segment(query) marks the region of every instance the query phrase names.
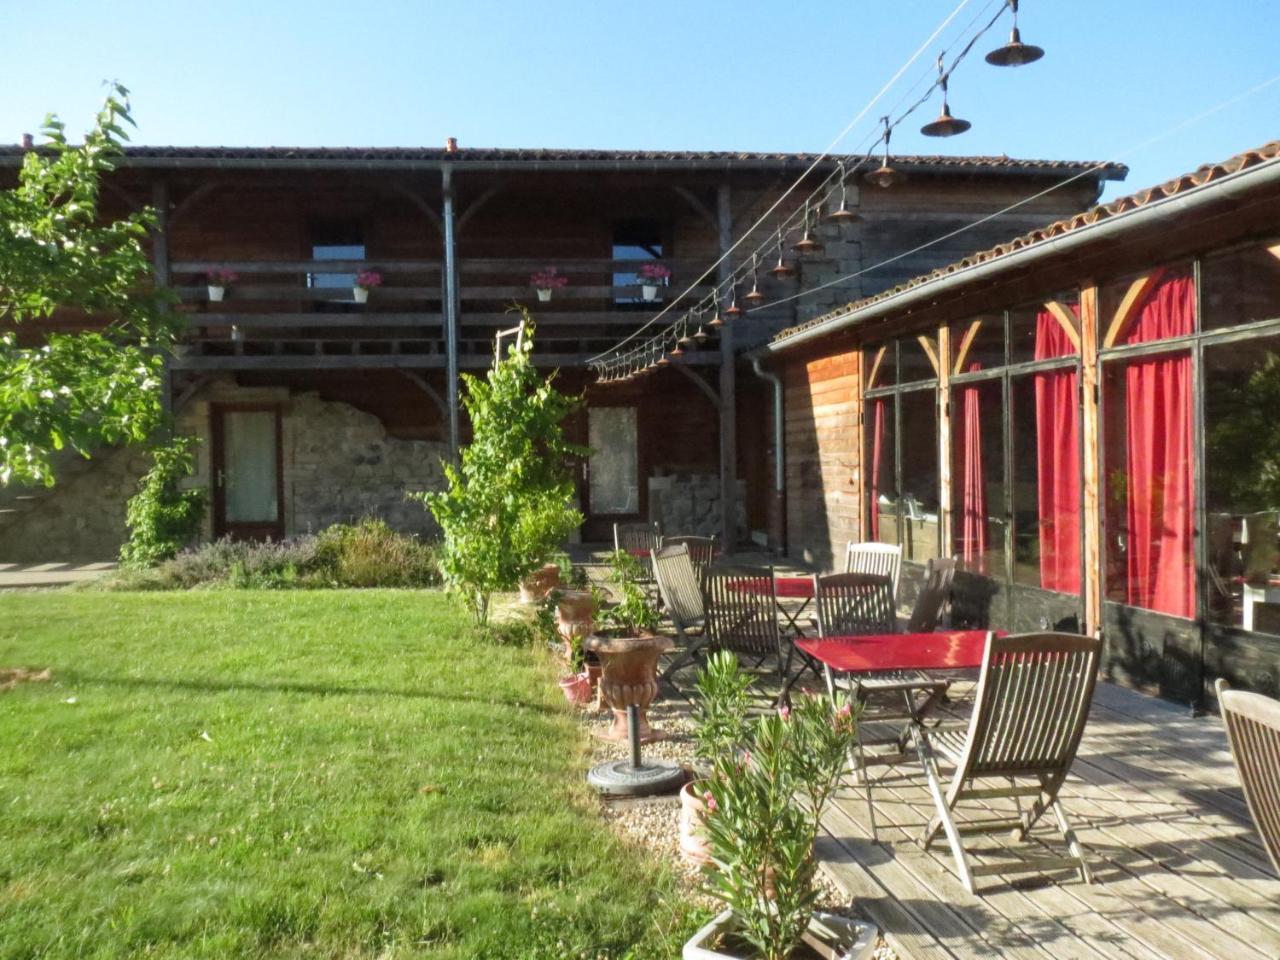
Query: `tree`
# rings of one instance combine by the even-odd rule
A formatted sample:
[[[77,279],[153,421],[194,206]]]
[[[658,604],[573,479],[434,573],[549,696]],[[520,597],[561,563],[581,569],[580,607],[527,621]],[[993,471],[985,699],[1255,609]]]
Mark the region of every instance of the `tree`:
[[[461,595],[478,624],[487,623],[492,593],[515,588],[521,579],[536,570],[582,521],[582,515],[570,505],[575,493],[570,459],[587,452],[566,440],[562,424],[581,402],[554,389],[552,377],[542,378],[530,359],[533,343],[533,320],[522,310],[527,332],[522,345],[494,364],[484,379],[463,374],[463,403],[472,424],[472,442],[462,449],[459,465],[445,464],[446,490],[420,495],[445,533],[441,566],[448,586]]]
[[[56,451],[69,447],[86,456],[97,446],[146,439],[161,421],[162,356],[173,343],[177,315],[166,310],[168,295],[154,286],[144,242],[156,219],[150,209],[112,221],[102,221],[99,202],[102,177],[115,168],[127,136],[122,125],[132,125],[125,88],[116,84],[80,146],[68,143],[62,122],[50,114],[41,130],[47,142],[25,154],[15,188],[0,191],[0,412],[0,483],[54,483],[52,464]],[[71,332],[47,324],[56,311],[81,327]]]

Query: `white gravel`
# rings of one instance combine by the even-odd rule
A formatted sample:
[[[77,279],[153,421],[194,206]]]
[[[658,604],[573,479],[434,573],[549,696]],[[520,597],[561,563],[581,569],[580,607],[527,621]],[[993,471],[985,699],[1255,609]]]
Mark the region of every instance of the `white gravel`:
[[[629,800],[601,799],[601,816],[626,840],[649,848],[676,867],[691,896],[701,905],[714,908],[718,903],[701,890],[701,869],[686,862],[679,854],[678,837],[679,799],[675,796]],[[650,726],[665,733],[665,738],[641,747],[644,756],[678,763],[692,771],[695,764],[692,720],[689,716],[689,705],[679,698],[668,698],[655,703],[648,712]],[[595,735],[608,729],[613,721],[611,711],[592,708],[582,710],[581,719],[593,735],[592,763],[628,757],[629,745],[601,740]],[[855,906],[825,873],[819,872],[818,882],[822,890],[819,906],[823,909],[857,916]],[[893,950],[881,938],[874,960],[897,960]]]

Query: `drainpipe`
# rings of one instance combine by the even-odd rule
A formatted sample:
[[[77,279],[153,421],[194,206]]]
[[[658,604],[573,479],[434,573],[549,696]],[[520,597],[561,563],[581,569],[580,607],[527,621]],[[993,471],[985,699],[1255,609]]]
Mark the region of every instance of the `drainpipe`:
[[[448,434],[450,459],[457,463],[460,445],[459,422],[458,337],[458,278],[456,258],[455,217],[452,170],[447,164],[442,167],[443,220],[444,236],[443,292],[444,334],[446,350],[446,397],[448,405]]]
[[[786,518],[784,432],[784,410],[783,387],[780,377],[764,369],[759,358],[752,358],[752,369],[757,376],[771,383],[773,387],[774,461],[774,486],[771,501],[775,529],[770,532],[774,535],[776,547],[781,551],[785,550]]]

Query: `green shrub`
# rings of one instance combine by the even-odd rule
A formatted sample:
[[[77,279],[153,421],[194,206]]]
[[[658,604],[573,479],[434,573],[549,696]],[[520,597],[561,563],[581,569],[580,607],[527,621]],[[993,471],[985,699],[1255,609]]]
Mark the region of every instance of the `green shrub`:
[[[369,517],[354,525],[334,525],[321,532],[315,539],[315,562],[309,576],[328,580],[334,586],[363,588],[380,587],[424,587],[438,585],[441,581],[437,546],[396,532],[383,520]]]
[[[730,651],[722,650],[711,654],[705,666],[699,670],[696,680],[698,699],[692,712],[696,728],[696,756],[713,761],[723,755],[731,755],[746,744],[751,730],[748,718],[751,696],[752,677],[742,671],[738,658]]]
[[[175,556],[181,549],[198,536],[205,511],[206,501],[203,489],[182,489],[181,483],[195,471],[192,450],[197,441],[193,438],[181,437],[151,450],[152,467],[141,480],[139,492],[127,502],[126,521],[130,531],[129,539],[120,550],[121,564],[130,567],[152,567]]]

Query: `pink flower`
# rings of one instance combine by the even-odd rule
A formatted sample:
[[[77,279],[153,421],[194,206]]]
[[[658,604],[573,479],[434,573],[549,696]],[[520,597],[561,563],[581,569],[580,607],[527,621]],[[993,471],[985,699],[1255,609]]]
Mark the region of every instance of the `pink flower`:
[[[703,796],[703,802],[709,812],[714,812],[719,808],[711,791],[706,791]]]
[[[784,704],[777,708],[778,715],[785,721],[789,718],[791,712],[790,707]]]
[[[357,273],[354,282],[355,286],[367,289],[375,288],[381,285],[383,281],[383,277],[378,271],[372,270],[365,270]]]

